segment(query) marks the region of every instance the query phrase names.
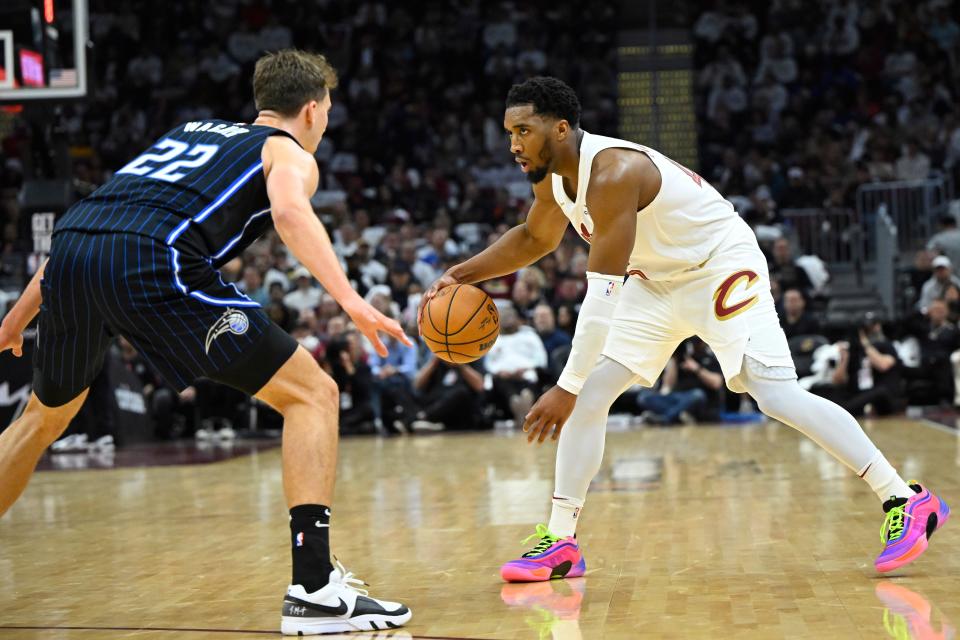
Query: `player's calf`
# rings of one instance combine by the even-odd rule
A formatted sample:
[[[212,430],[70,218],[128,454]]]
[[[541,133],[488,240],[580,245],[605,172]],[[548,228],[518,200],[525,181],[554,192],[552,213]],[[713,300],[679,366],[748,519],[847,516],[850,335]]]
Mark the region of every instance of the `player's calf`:
[[[63,432],[86,398],[86,390],[72,400],[58,407],[49,407],[42,404],[34,393],[22,415],[0,434],[0,477],[4,479],[0,484],[0,517],[10,508],[23,492],[40,458],[44,452]]]

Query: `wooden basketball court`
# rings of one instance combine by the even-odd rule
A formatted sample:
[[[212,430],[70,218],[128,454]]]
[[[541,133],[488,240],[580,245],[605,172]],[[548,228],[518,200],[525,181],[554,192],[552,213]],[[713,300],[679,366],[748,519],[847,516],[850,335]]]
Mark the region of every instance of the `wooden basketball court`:
[[[881,507],[867,486],[792,429],[774,423],[735,427],[646,428],[609,433],[603,471],[594,484],[579,530],[589,569],[584,579],[506,586],[498,578],[498,564],[524,551],[519,541],[547,518],[552,485],[554,445],[531,447],[517,433],[343,439],[332,531],[333,548],[345,565],[372,585],[373,595],[403,600],[415,614],[404,631],[358,634],[354,637],[527,639],[640,638],[953,638],[960,620],[960,524],[950,523],[934,537],[925,558],[888,577],[876,575],[871,562],[880,549]],[[0,523],[0,638],[248,638],[278,634],[280,604],[289,575],[289,533],[281,489],[278,448],[210,464],[37,473],[24,497]],[[908,420],[868,422],[868,433],[905,476],[923,479],[956,509],[960,504],[960,439],[954,431]]]

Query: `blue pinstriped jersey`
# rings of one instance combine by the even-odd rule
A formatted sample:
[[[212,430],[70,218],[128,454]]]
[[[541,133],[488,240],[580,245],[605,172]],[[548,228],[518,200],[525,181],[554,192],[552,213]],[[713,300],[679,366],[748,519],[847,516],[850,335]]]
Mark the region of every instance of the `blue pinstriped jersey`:
[[[214,266],[219,266],[238,254],[272,225],[261,156],[263,143],[272,135],[290,135],[276,128],[214,120],[187,122],[168,132],[149,149],[131,161],[91,195],[74,204],[56,223],[55,232],[69,230],[93,233],[129,233],[153,238],[179,250],[208,258]]]

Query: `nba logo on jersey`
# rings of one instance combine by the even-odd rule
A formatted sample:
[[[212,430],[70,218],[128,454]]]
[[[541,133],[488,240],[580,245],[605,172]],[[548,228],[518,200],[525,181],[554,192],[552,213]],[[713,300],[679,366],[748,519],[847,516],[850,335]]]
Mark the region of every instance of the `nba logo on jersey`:
[[[303,546],[304,536],[303,532],[299,532],[296,537],[296,542],[295,546],[297,547],[301,547]]]
[[[608,282],[604,295],[609,298],[613,293],[615,286],[615,282],[612,281]]]

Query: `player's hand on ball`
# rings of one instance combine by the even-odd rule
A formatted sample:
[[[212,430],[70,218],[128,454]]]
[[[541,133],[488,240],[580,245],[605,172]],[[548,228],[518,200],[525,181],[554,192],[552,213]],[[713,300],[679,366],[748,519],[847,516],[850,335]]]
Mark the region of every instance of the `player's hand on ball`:
[[[412,342],[406,335],[398,322],[384,315],[376,309],[361,299],[357,304],[345,308],[359,331],[372,343],[376,351],[381,357],[385,357],[389,351],[380,339],[379,332],[383,332],[397,339],[407,346],[412,346]]]
[[[563,427],[573,410],[578,396],[572,394],[558,386],[554,386],[539,399],[527,414],[522,430],[527,433],[527,442],[533,442],[536,438],[542,444],[552,430],[553,433],[552,439],[557,440]]]
[[[421,297],[417,315],[417,326],[421,327],[421,320],[423,312],[428,302],[443,288],[460,283],[457,279],[445,272],[441,277],[434,281]]]
[[[23,337],[21,331],[13,329],[5,323],[0,324],[0,353],[8,349],[12,350],[13,355],[20,358],[22,355]]]

